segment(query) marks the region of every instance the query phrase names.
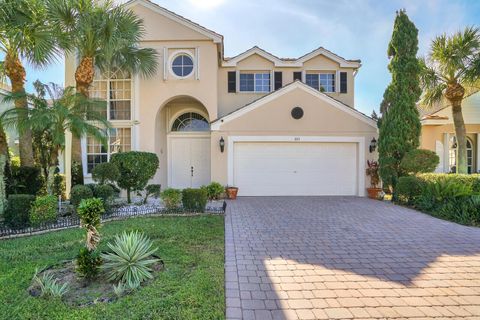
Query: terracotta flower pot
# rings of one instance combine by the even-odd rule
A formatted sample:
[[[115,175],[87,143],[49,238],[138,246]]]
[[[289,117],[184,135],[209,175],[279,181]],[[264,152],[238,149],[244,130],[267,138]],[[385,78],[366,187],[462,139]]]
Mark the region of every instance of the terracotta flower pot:
[[[367,188],[368,196],[369,198],[374,199],[379,199],[379,196],[382,191],[382,189],[380,188]]]
[[[238,188],[236,187],[228,187],[226,188],[227,198],[231,200],[235,200],[237,198]]]

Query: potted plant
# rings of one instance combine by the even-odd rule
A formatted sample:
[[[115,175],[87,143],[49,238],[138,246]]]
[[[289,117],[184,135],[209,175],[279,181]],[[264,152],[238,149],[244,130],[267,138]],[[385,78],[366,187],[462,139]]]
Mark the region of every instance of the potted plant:
[[[238,188],[238,187],[231,186],[227,186],[226,188],[227,198],[231,200],[235,200],[237,198]]]
[[[366,170],[366,174],[370,177],[370,181],[371,187],[367,188],[368,196],[369,198],[374,199],[379,199],[380,194],[382,191],[382,189],[378,187],[380,183],[380,179],[378,171],[379,171],[379,165],[377,161],[373,161],[367,160],[367,164],[368,166]]]

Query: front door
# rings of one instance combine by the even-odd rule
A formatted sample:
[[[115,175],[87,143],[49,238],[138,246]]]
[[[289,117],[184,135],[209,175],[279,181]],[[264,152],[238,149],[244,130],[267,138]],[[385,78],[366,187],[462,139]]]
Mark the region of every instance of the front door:
[[[169,186],[173,188],[197,188],[210,182],[210,136],[193,136],[180,134],[170,136],[169,178]]]

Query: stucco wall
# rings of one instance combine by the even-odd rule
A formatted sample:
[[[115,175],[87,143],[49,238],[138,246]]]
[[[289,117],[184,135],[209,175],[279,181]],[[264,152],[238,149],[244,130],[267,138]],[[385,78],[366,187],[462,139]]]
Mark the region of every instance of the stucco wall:
[[[272,136],[276,135],[283,136],[330,136],[361,137],[365,139],[365,159],[376,159],[376,153],[369,153],[368,147],[372,138],[377,136],[376,128],[332,106],[309,93],[300,89],[296,89],[241,116],[222,125],[219,131],[212,131],[211,142],[212,157],[211,162],[212,181],[217,181],[226,185],[228,172],[227,162],[228,154],[228,142],[229,136]],[[303,107],[304,115],[302,119],[296,120],[291,117],[291,109],[296,106]],[[225,152],[220,153],[219,141],[222,136],[226,143]],[[367,178],[366,186],[370,185]]]

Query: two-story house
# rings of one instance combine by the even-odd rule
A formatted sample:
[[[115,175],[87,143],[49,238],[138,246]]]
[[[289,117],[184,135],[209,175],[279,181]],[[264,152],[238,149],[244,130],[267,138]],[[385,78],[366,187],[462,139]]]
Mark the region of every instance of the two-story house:
[[[354,109],[354,78],[361,65],[360,60],[347,60],[323,48],[319,48],[298,58],[283,59],[256,47],[230,58],[224,57],[223,36],[146,0],[132,0],[126,4],[144,21],[146,32],[141,42],[142,46],[156,49],[159,54],[159,71],[151,78],[132,77],[120,70],[108,75],[98,75],[91,90],[93,96],[104,98],[108,101],[108,116],[113,128],[110,132],[110,144],[107,149],[89,136],[82,140],[84,170],[87,179],[95,165],[108,160],[113,152],[139,150],[157,153],[160,160],[160,167],[154,181],[173,188],[198,187],[211,181],[239,187],[239,195],[257,196],[274,195],[364,195],[367,184],[365,173],[366,160],[373,157],[369,147],[377,132],[375,121]],[[66,62],[66,85],[74,85],[75,60]]]

